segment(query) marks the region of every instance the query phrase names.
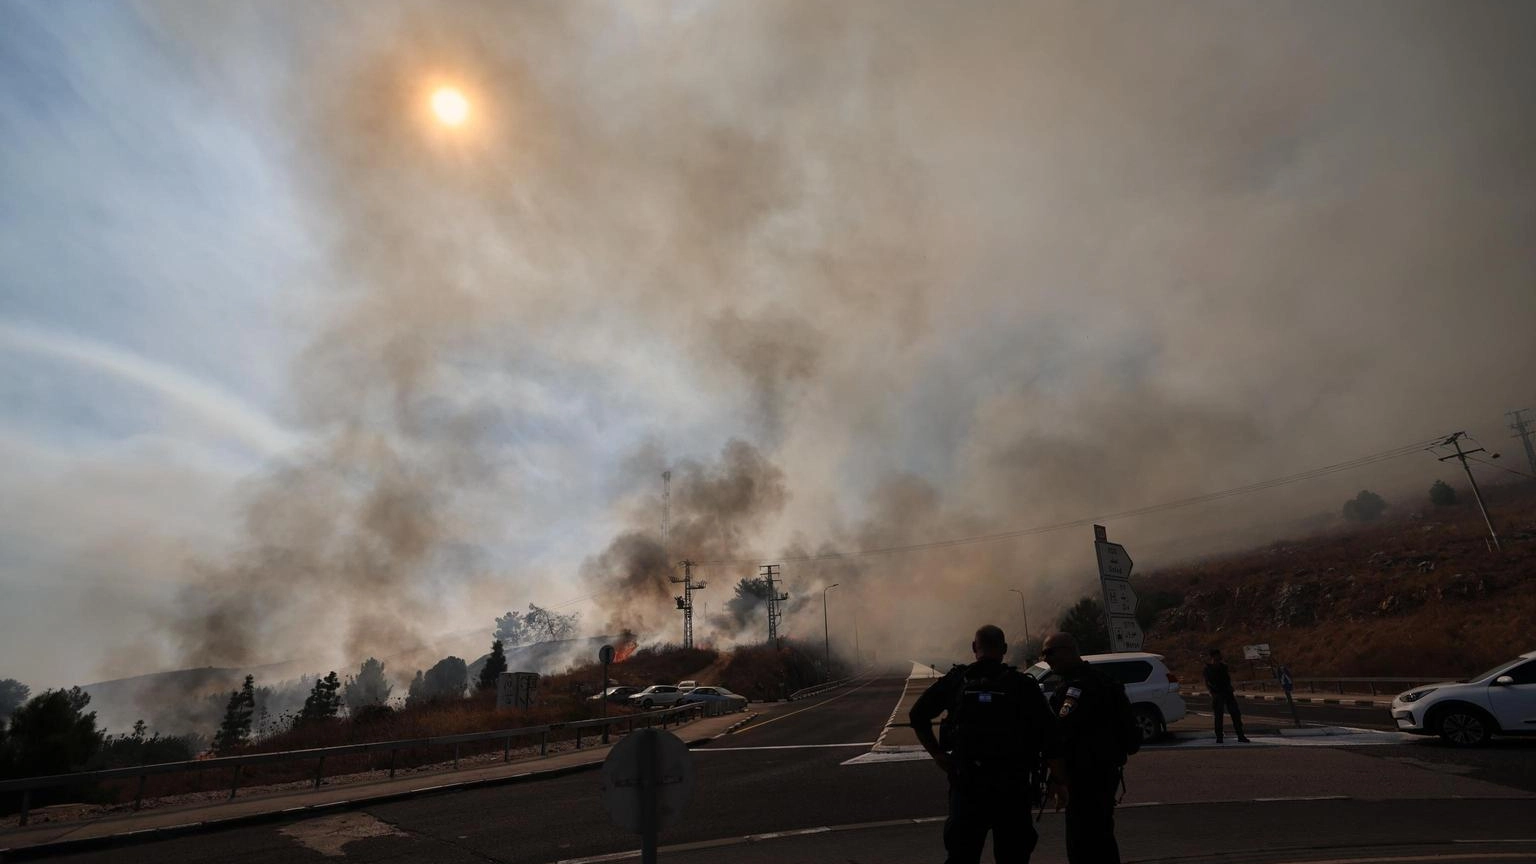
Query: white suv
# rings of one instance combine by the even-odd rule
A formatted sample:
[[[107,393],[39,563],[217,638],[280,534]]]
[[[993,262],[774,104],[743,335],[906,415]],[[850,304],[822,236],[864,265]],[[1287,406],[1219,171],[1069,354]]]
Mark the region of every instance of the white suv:
[[[1084,660],[1124,684],[1144,742],[1154,740],[1165,733],[1168,725],[1183,718],[1186,713],[1185,702],[1179,694],[1179,679],[1167,668],[1162,655],[1139,652],[1085,655]],[[1047,664],[1037,663],[1025,672],[1037,680],[1048,698],[1062,678],[1051,670]]]
[[[1465,682],[1445,682],[1416,687],[1397,696],[1391,704],[1391,714],[1399,730],[1413,734],[1436,735],[1455,746],[1476,746],[1486,743],[1493,734],[1536,734],[1536,651],[1523,654]]]

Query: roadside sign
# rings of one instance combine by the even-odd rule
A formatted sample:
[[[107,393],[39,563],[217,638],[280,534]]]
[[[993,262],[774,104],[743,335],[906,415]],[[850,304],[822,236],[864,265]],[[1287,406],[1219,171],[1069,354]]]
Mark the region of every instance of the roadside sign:
[[[599,651],[599,662],[604,665],[610,665],[613,661],[615,653],[614,648],[610,645],[604,644]]]
[[[1106,610],[1110,615],[1123,616],[1134,616],[1137,604],[1137,599],[1128,582],[1104,579],[1102,583],[1105,598]]]
[[[642,862],[655,862],[657,834],[675,820],[686,804],[692,790],[693,774],[690,754],[685,744],[673,734],[647,727],[629,734],[611,750],[603,765],[603,800],[613,821],[624,830],[642,835]]]
[[[1269,644],[1265,643],[1243,646],[1243,655],[1245,660],[1257,660],[1269,657],[1271,653]]]
[[[1137,606],[1137,598],[1128,581],[1134,565],[1124,546],[1107,541],[1107,531],[1103,526],[1095,525],[1095,549],[1112,652],[1140,651],[1143,646],[1143,633],[1134,616]]]

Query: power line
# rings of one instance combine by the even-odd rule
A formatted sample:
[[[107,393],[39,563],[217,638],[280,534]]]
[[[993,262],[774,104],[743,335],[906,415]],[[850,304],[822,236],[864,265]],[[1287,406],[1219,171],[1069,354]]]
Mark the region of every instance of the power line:
[[[801,556],[776,556],[774,562],[808,562],[908,552],[967,545],[1044,534],[1116,519],[1122,519],[1201,504],[1275,488],[1375,464],[1430,450],[1444,439],[1436,438],[1405,445],[1365,456],[1281,477],[1205,494],[1113,513],[1095,515],[1067,521],[998,533],[863,550],[827,552]],[[694,562],[695,567],[705,566],[760,565],[768,558],[722,559]],[[571,606],[620,590],[621,586],[614,586],[553,605],[555,609]]]
[[[809,562],[944,548],[1044,534],[1110,520],[1130,518],[1171,509],[1181,508],[1279,487],[1394,459],[1424,451],[1441,440],[1435,439],[1402,446],[1378,453],[1294,474],[1220,491],[1113,513],[1095,515],[1067,521],[1003,532],[873,549],[827,552],[801,556],[778,556],[775,561]],[[696,562],[700,566],[720,566],[754,564],[763,559],[721,559]]]
[[[1512,474],[1519,477],[1527,479],[1536,479],[1536,476],[1500,465],[1481,459],[1473,457],[1468,457],[1471,461]]]

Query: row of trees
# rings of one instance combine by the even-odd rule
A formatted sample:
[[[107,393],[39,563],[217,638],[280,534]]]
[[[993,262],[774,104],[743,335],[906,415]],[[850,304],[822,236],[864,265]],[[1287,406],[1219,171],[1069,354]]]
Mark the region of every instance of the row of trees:
[[[1362,490],[1353,498],[1346,501],[1342,508],[1342,514],[1346,520],[1357,522],[1370,522],[1380,518],[1388,507],[1386,501],[1379,495],[1368,490]],[[1442,507],[1456,505],[1458,498],[1455,488],[1442,480],[1436,480],[1429,489],[1428,497],[1433,505]]]

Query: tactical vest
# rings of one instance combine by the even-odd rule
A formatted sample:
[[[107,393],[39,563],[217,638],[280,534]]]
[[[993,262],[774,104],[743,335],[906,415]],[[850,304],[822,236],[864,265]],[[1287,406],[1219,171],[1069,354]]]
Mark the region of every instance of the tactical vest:
[[[1039,731],[1034,726],[1034,720],[1027,715],[1023,689],[1028,683],[1025,677],[1013,667],[1000,664],[989,674],[973,666],[965,670],[962,686],[958,688],[947,717],[948,741],[956,757],[982,762],[1024,760],[1038,751]]]

